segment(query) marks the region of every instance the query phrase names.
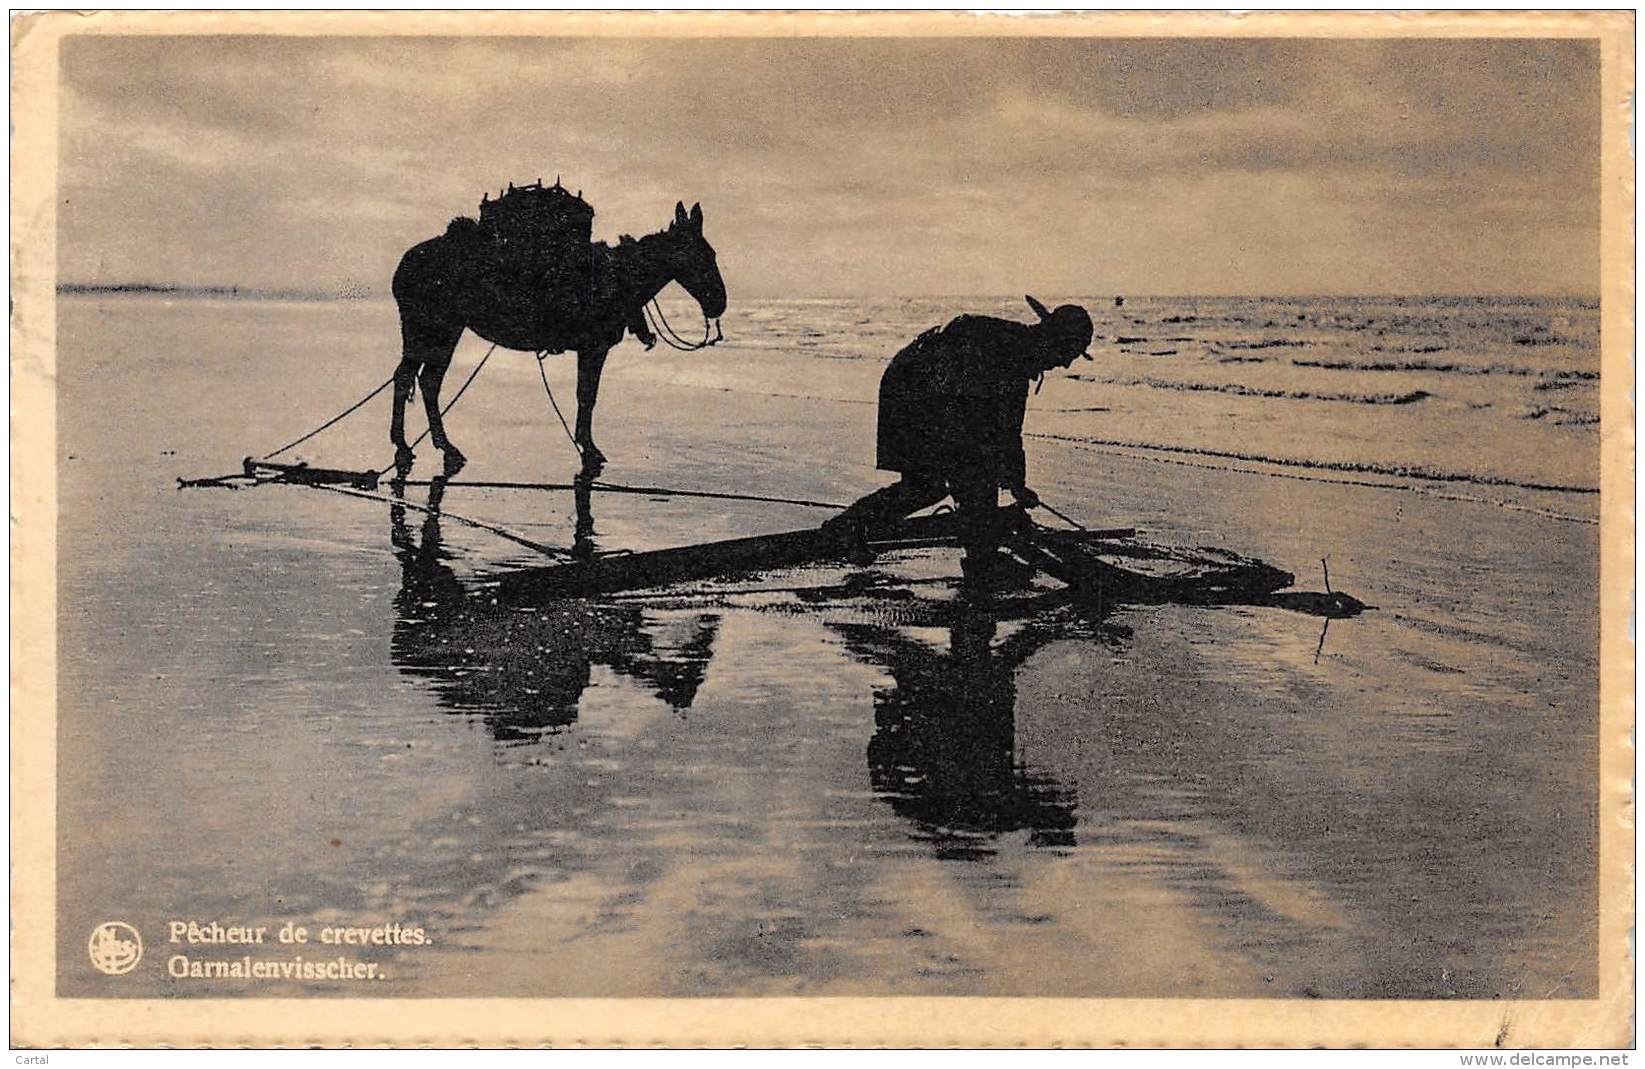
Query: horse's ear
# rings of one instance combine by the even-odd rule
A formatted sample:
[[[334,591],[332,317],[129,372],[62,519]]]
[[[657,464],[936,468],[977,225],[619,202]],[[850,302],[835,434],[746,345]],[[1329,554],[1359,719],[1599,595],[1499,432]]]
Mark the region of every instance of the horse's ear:
[[[677,202],[676,206],[674,223],[677,225],[687,223],[689,220],[683,202]]]
[[[695,203],[691,209],[689,217],[691,224],[700,230],[703,223],[703,213],[699,203]]]
[[[1044,305],[1031,295],[1025,295],[1026,301],[1041,320],[1046,320],[1050,318],[1051,314]]]

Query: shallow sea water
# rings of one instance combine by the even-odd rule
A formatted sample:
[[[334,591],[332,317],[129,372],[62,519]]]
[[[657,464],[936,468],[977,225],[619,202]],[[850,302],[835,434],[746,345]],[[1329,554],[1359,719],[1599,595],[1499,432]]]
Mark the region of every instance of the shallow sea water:
[[[1138,302],[1099,315],[1101,361],[1048,381],[1029,415],[1031,480],[1046,498],[1089,524],[1138,526],[1158,541],[1259,555],[1319,591],[1323,574],[1378,609],[1332,625],[1275,607],[1117,606],[1098,618],[1060,611],[1003,620],[955,601],[946,551],[892,556],[876,589],[812,598],[787,592],[603,599],[524,611],[494,605],[487,578],[540,560],[524,549],[448,519],[301,487],[177,491],[174,478],[223,472],[312,426],[386,377],[397,353],[391,306],[70,297],[59,320],[59,990],[66,995],[753,995],[808,994],[1573,998],[1595,992],[1597,671],[1597,310],[1568,303]],[[872,468],[873,383],[899,341],[973,304],[763,302],[727,319],[728,347],[697,355],[616,351],[596,425],[612,482],[844,501],[884,481]],[[169,921],[423,926],[432,946],[349,950],[387,979],[330,985],[169,979],[170,956],[232,960],[240,949],[167,944]],[[576,463],[525,355],[499,352],[450,421],[471,462],[461,478],[566,481]],[[796,506],[596,494],[593,508],[601,547],[652,548],[810,525],[827,513]],[[571,541],[571,494],[451,487],[443,505],[556,545]],[[298,454],[337,467],[388,462],[382,400]],[[136,973],[106,978],[89,967],[87,935],[111,918],[136,925],[150,946]],[[837,585],[847,573],[822,567],[766,576],[768,589]],[[273,947],[259,956],[335,957],[335,948]],[[547,365],[563,404],[573,380],[564,358]],[[466,374],[486,348],[466,338],[453,376]]]

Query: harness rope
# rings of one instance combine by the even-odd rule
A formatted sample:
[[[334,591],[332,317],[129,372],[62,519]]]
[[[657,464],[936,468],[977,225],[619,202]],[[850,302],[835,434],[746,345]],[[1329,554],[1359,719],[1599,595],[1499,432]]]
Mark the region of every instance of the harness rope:
[[[558,406],[546,374],[545,362],[548,351],[544,350],[537,353],[537,360],[541,379],[549,401],[565,432],[567,437],[575,451],[582,457],[582,450],[566,420]]]

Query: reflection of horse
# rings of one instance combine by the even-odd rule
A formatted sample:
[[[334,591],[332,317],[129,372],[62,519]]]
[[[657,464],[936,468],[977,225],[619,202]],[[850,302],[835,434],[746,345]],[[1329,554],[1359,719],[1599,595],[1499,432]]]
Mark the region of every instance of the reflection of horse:
[[[866,750],[872,785],[897,813],[914,823],[944,858],[972,859],[987,853],[987,840],[1004,833],[1027,829],[1030,843],[1040,846],[1072,845],[1076,801],[1071,792],[1025,766],[1017,757],[1015,742],[1016,671],[1026,659],[1049,642],[1069,636],[1068,626],[1050,627],[1048,618],[1035,620],[995,646],[999,615],[976,605],[960,605],[950,622],[950,650],[945,654],[891,626],[834,623],[856,656],[884,666],[896,681],[893,688],[875,693],[876,731]],[[1074,629],[1090,631],[1082,621]]]
[[[727,298],[713,249],[704,238],[702,208],[677,204],[674,221],[667,229],[636,240],[624,239],[614,248],[602,243],[594,245],[590,296],[580,322],[559,322],[546,295],[528,273],[509,268],[501,243],[487,239],[477,226],[457,227],[413,247],[403,256],[391,283],[401,322],[403,354],[395,375],[390,437],[396,448],[396,466],[403,477],[414,460],[404,432],[404,409],[416,383],[421,386],[433,444],[445,454],[445,472],[452,475],[465,459],[447,437],[440,412],[439,391],[464,328],[499,346],[530,351],[578,350],[576,441],[587,465],[596,468],[605,460],[592,438],[592,417],[606,354],[622,339],[626,325],[639,321],[642,308],[670,282],[678,281],[698,302],[706,318],[723,314]]]
[[[649,620],[638,606],[569,601],[527,612],[499,608],[489,596],[466,589],[451,568],[440,538],[439,516],[446,480],[434,479],[419,542],[411,535],[404,506],[391,506],[391,539],[403,570],[391,645],[392,660],[404,673],[431,680],[438,703],[454,712],[481,713],[497,740],[528,741],[575,721],[583,691],[590,685],[594,664],[607,665],[620,674],[640,681],[677,711],[690,708],[704,676],[718,628],[718,616],[706,613],[678,621]],[[395,483],[396,495],[403,496],[403,484]]]

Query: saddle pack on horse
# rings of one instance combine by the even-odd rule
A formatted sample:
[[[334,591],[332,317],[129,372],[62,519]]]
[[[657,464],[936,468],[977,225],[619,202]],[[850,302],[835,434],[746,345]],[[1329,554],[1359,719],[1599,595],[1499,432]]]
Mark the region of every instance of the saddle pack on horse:
[[[466,218],[454,220],[447,233],[464,235],[485,245],[500,287],[515,292],[532,292],[544,300],[548,321],[569,324],[582,322],[591,300],[593,260],[592,225],[595,210],[577,194],[568,191],[558,182],[546,187],[539,181],[521,187],[511,184],[494,199],[487,192],[480,203],[478,223]]]

